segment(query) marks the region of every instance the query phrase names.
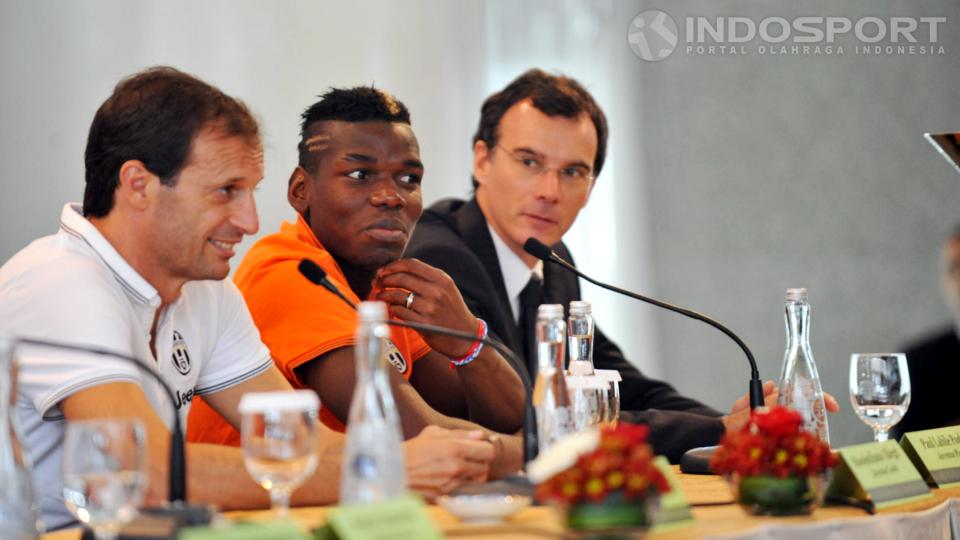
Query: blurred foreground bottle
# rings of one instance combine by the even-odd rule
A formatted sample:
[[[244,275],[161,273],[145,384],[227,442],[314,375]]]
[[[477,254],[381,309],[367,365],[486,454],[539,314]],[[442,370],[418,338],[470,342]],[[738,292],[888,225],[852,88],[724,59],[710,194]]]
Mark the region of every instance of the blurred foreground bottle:
[[[806,288],[786,289],[785,316],[787,342],[779,389],[779,403],[795,410],[803,416],[803,428],[815,434],[823,441],[829,444],[829,431],[821,384],[809,341],[810,307]]]
[[[593,358],[594,332],[594,320],[592,316],[592,307],[589,301],[571,301],[569,308],[568,331],[570,364],[568,370],[571,375],[592,375],[594,371]]]
[[[407,491],[399,416],[389,383],[387,355],[385,348],[391,346],[389,328],[386,324],[386,306],[381,302],[362,302],[358,309],[359,320],[355,350],[357,377],[346,428],[347,440],[342,469],[340,504],[353,504],[383,501],[400,495]]]
[[[602,408],[601,396],[608,384],[606,380],[595,375],[593,360],[594,332],[595,327],[590,301],[571,301],[569,305],[568,327],[569,361],[566,382],[569,390],[575,431],[580,431],[594,426],[601,422]]]
[[[564,358],[566,327],[562,304],[544,304],[539,306],[536,325],[536,332],[538,359],[538,370],[534,388],[533,403],[536,413],[538,432],[539,450],[541,454],[558,439],[574,431],[571,403],[564,375]]]
[[[21,444],[22,436],[16,404],[17,365],[14,354],[15,342],[11,339],[0,335],[0,538],[7,540],[19,540],[34,539],[38,537],[38,522],[33,489],[31,468],[27,457]]]

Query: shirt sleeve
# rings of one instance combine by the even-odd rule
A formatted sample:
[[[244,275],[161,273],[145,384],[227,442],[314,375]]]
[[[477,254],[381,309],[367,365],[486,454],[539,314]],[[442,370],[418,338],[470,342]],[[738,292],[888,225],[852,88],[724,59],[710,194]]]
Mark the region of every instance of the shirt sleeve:
[[[204,365],[197,382],[196,391],[198,395],[214,393],[240,383],[266,371],[272,364],[270,353],[261,340],[259,332],[240,293],[231,280],[213,282],[219,294],[217,316],[215,321],[210,322],[218,327],[209,358]]]
[[[56,260],[24,269],[0,284],[0,328],[14,337],[25,337],[108,350],[127,355],[133,355],[132,337],[137,330],[130,314],[131,309],[122,292],[109,282],[115,278],[93,263],[71,261],[61,264]],[[22,344],[15,350],[19,363],[18,392],[20,399],[28,399],[42,416],[49,419],[62,418],[58,405],[62,400],[81,390],[111,382],[141,382],[138,368],[128,361],[105,355],[59,349],[54,347]],[[64,268],[70,268],[69,276],[65,274]]]

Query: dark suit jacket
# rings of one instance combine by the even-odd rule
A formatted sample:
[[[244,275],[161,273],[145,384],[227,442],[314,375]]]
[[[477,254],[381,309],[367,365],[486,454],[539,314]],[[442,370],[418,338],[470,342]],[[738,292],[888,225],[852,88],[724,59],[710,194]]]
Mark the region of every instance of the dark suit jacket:
[[[467,305],[474,314],[487,322],[491,333],[524,358],[520,330],[512,313],[495,248],[485,219],[475,199],[468,201],[449,199],[436,203],[424,212],[413,234],[405,256],[419,259],[448,273],[456,283]],[[656,452],[666,456],[673,462],[677,462],[684,451],[692,447],[716,444],[725,429],[718,417],[722,414],[703,404],[680,395],[669,384],[646,377],[625,359],[618,347],[597,328],[595,333],[594,364],[599,369],[615,369],[621,372],[621,419],[628,422],[646,423],[651,429],[650,441]],[[544,292],[548,302],[568,306],[570,301],[580,299],[579,280],[575,275],[552,264],[544,264]],[[552,247],[560,256],[572,262],[569,250],[561,243]],[[527,359],[527,366],[536,366],[536,359]]]
[[[899,438],[903,433],[960,424],[960,410],[956,403],[956,387],[960,377],[960,346],[955,329],[951,327],[912,346],[905,348],[911,383],[911,402],[903,419],[891,429],[891,435]]]

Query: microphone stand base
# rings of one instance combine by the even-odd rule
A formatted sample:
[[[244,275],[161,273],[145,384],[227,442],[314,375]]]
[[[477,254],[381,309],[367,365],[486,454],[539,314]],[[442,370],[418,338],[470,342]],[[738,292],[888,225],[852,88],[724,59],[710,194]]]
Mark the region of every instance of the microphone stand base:
[[[680,461],[680,471],[685,474],[713,475],[717,473],[712,472],[709,465],[710,461],[719,446],[702,447],[692,448],[683,454]]]

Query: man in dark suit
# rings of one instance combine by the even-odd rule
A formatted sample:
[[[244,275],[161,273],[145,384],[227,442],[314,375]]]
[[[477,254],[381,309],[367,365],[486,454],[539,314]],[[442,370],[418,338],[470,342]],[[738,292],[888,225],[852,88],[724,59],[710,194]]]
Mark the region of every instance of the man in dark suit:
[[[536,373],[534,322],[536,306],[541,303],[564,304],[581,298],[578,277],[553,265],[545,265],[521,248],[528,237],[537,238],[568,260],[573,260],[561,239],[586,203],[604,161],[608,136],[605,115],[587,91],[575,80],[531,69],[483,104],[479,128],[474,138],[473,180],[476,191],[472,200],[442,200],[424,212],[404,254],[445,270],[454,280],[471,311],[488,323],[490,332],[526,357],[531,377]],[[618,347],[597,328],[595,336],[594,363],[598,369],[617,369],[621,374],[621,419],[650,425],[654,450],[675,462],[690,447],[715,444],[726,429],[742,426],[748,416],[746,400],[740,400],[728,416],[692,399],[680,395],[668,383],[647,378],[626,360]],[[773,384],[766,385],[767,394],[773,393]]]
[[[942,250],[941,288],[945,302],[953,317],[955,324],[905,349],[911,381],[911,403],[903,419],[891,429],[891,434],[899,439],[903,433],[960,424],[960,413],[955,402],[956,381],[960,380],[960,340],[957,335],[960,330],[960,225],[945,240]]]

